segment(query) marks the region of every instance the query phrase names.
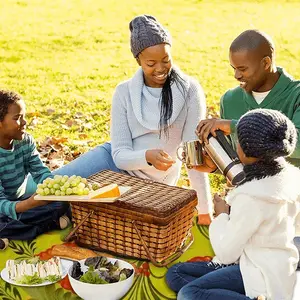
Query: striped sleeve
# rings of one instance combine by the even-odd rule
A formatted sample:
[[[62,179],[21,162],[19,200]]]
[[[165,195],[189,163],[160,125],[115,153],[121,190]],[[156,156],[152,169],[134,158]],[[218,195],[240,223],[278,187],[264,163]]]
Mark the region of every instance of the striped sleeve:
[[[37,184],[42,182],[45,178],[49,177],[53,177],[53,176],[50,170],[44,165],[36,148],[35,142],[31,136],[29,136],[29,142],[28,146],[29,146],[28,150],[29,152],[27,157],[28,161],[27,160],[28,170],[33,178],[33,179]]]
[[[15,207],[16,207],[16,204],[20,201],[12,201],[8,200],[5,194],[2,184],[1,179],[0,181],[0,213],[5,215],[11,218],[16,220],[17,219],[17,215]]]

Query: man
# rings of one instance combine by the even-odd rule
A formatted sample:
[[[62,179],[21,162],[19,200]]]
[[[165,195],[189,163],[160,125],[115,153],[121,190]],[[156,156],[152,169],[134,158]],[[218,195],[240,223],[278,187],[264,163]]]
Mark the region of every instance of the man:
[[[197,132],[201,142],[206,143],[208,142],[207,138],[210,133],[215,136],[215,131],[219,129],[223,131],[226,135],[230,135],[233,147],[236,147],[236,128],[237,120],[245,113],[250,110],[258,108],[267,108],[281,111],[284,114],[295,124],[298,132],[298,140],[295,152],[286,160],[300,168],[300,139],[299,135],[300,129],[300,81],[296,81],[282,68],[276,67],[275,60],[275,50],[273,42],[269,36],[257,30],[247,30],[239,35],[232,43],[230,47],[229,57],[231,66],[234,70],[235,78],[241,83],[238,87],[228,90],[221,99],[220,108],[221,119],[216,118],[203,120],[197,126]],[[199,171],[210,172],[216,170],[216,167],[208,157],[205,157],[205,166],[197,168]],[[300,253],[300,237],[296,237],[295,242]],[[300,261],[298,266],[300,267]]]
[[[235,147],[236,137],[236,128],[237,120],[245,113],[250,110],[258,108],[265,108],[279,110],[292,120],[298,131],[298,141],[296,150],[288,160],[296,166],[300,167],[300,141],[299,137],[300,123],[300,81],[296,81],[280,67],[276,67],[275,62],[275,50],[273,42],[269,36],[257,30],[247,30],[239,35],[231,44],[229,56],[231,66],[234,70],[235,78],[240,82],[239,86],[226,92],[221,99],[221,119],[214,118],[201,121],[198,126],[197,130],[199,137],[202,142],[207,143],[207,138],[210,133],[215,136],[215,131],[219,129],[231,138],[233,146]],[[211,167],[211,171],[216,168]]]

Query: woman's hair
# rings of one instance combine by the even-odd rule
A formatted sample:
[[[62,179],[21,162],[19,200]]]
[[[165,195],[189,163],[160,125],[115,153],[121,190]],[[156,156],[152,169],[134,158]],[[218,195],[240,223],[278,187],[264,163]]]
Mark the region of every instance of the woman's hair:
[[[156,20],[156,18],[150,15],[139,15],[132,20],[129,25],[130,33],[130,40],[131,50],[134,57],[137,58],[140,53],[146,48],[160,44],[167,44],[171,46],[171,36],[167,30]],[[173,98],[172,93],[171,86],[175,83],[180,91],[185,95],[186,91],[184,80],[175,69],[171,69],[166,81],[163,86],[160,100],[161,104],[160,111],[160,122],[159,126],[160,132],[160,138],[163,131],[166,137],[168,137],[168,131],[169,121],[172,115],[173,111]]]
[[[0,90],[0,121],[3,121],[5,117],[8,112],[8,109],[10,105],[15,103],[21,100],[22,99],[20,95],[12,91]]]
[[[172,115],[173,111],[173,98],[171,86],[175,83],[180,91],[183,95],[185,99],[186,93],[186,89],[184,80],[176,70],[172,68],[168,76],[166,81],[163,86],[161,94],[160,105],[160,122],[159,126],[160,132],[160,138],[163,132],[167,139],[169,136],[169,121]]]

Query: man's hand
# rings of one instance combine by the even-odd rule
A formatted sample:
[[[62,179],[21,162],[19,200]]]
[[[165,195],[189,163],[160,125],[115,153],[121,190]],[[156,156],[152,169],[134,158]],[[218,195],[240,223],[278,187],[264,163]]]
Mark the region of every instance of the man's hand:
[[[229,210],[230,212],[229,206],[226,202],[226,201],[221,198],[218,194],[215,194],[214,197],[213,201],[215,214],[216,217],[222,213],[224,213],[229,214]]]
[[[216,134],[215,131],[218,130],[222,130],[225,135],[229,135],[231,132],[230,126],[231,122],[231,120],[213,118],[211,119],[207,119],[200,121],[196,129],[196,133],[199,138],[201,143],[208,143],[208,135],[211,133],[215,138]]]
[[[51,201],[38,200],[34,200],[34,196],[37,194],[35,194],[30,197],[30,198],[21,201],[16,204],[16,212],[19,213],[24,212],[33,208],[46,205],[50,203]]]
[[[150,150],[147,150],[146,153],[146,159],[148,163],[152,164],[155,168],[159,170],[164,171],[168,170],[176,161],[167,153],[164,151],[160,149],[154,149]]]

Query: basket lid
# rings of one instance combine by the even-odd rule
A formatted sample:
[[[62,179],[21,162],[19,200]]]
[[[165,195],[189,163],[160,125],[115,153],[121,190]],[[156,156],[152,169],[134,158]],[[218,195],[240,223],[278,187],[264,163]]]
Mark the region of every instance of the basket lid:
[[[144,179],[108,170],[104,170],[89,177],[88,182],[96,182],[103,186],[109,184],[115,183],[121,186],[129,186],[132,188],[125,193],[113,203],[108,205],[114,205],[140,212],[163,218],[171,215],[197,198],[196,191],[189,189],[184,189],[179,187],[171,186],[146,179]]]

